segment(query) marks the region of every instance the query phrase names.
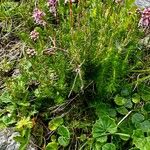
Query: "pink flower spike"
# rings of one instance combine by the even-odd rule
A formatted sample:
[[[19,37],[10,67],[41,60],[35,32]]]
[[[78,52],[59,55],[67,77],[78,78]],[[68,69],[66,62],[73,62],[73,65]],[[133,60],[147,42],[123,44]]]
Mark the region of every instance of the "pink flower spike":
[[[51,13],[55,16],[56,16],[57,10],[57,0],[48,0],[47,3],[48,8],[49,7],[50,14]]]
[[[46,23],[43,18],[45,15],[45,13],[37,8],[36,7],[33,11],[33,15],[32,16],[33,18],[36,23],[37,24],[45,26],[46,24]]]
[[[55,6],[57,2],[57,0],[48,0],[47,5],[50,6]]]
[[[142,27],[146,27],[146,28],[150,27],[150,8],[146,8],[142,11],[141,16],[141,18],[139,22],[139,25]]]

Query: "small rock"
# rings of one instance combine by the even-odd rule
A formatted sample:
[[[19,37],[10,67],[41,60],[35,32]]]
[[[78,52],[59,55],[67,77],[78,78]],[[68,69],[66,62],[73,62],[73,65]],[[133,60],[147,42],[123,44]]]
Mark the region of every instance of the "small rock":
[[[1,131],[0,132],[0,150],[19,150],[19,148],[20,144],[18,143],[13,139],[14,137],[19,135],[19,133],[13,130],[15,129],[12,128],[9,128],[5,129]],[[36,148],[32,145],[30,144],[27,149],[28,150],[37,150],[37,148]]]
[[[135,3],[139,8],[145,8],[150,7],[150,0],[136,0]]]

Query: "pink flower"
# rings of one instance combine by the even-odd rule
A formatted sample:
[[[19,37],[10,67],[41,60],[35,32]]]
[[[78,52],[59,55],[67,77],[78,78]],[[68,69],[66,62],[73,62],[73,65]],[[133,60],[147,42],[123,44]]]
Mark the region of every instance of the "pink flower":
[[[48,0],[47,4],[50,8],[50,6],[55,6],[57,2],[57,0]]]
[[[46,14],[37,8],[35,8],[33,12],[33,16],[31,16],[35,19],[34,20],[36,23],[37,24],[45,26],[46,23],[43,18],[45,15]]]
[[[141,16],[141,18],[139,22],[139,25],[143,27],[150,27],[150,8],[146,8],[142,11]]]
[[[47,5],[49,8],[50,13],[52,13],[55,17],[57,12],[56,6],[57,8],[57,0],[48,0]]]
[[[30,34],[30,38],[35,41],[36,40],[39,38],[39,32],[38,32],[35,30],[33,30]]]

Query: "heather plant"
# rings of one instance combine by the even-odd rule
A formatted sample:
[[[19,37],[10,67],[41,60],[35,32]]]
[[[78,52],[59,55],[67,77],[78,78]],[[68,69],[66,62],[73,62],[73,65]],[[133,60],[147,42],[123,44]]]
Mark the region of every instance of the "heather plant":
[[[139,24],[140,26],[145,27],[149,27],[150,25],[150,8],[145,8],[141,13],[141,18]]]
[[[5,78],[4,88],[0,97],[0,123],[4,126],[15,126],[21,135],[15,138],[20,144],[20,149],[25,150],[32,135],[37,141],[38,147],[48,150],[67,149],[85,149],[89,150],[122,149],[127,148],[132,149],[145,147],[145,150],[149,145],[149,97],[149,89],[148,85],[149,73],[149,63],[145,65],[143,61],[146,55],[144,46],[139,41],[144,35],[139,29],[139,22],[142,27],[148,27],[149,12],[148,8],[143,11],[141,21],[136,11],[136,7],[133,6],[133,1],[110,1],[104,2],[96,0],[78,1],[49,0],[43,1],[31,1],[30,5],[22,1],[17,8],[15,3],[5,10],[9,3],[2,2],[2,6],[4,14],[0,13],[3,22],[13,20],[22,25],[13,32],[16,37],[21,40],[22,46],[22,54],[18,61],[14,63],[19,72],[17,75],[11,75]],[[8,62],[1,66],[2,70],[6,73],[5,68]],[[11,65],[6,69],[10,71]],[[11,13],[15,12],[17,17]],[[147,144],[140,142],[144,140]]]

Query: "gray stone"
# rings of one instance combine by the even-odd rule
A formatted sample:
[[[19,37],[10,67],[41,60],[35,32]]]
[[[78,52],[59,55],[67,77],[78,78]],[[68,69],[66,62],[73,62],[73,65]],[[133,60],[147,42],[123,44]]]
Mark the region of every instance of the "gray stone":
[[[20,134],[12,129],[14,128],[8,128],[6,129],[5,129],[1,131],[0,132],[0,150],[19,150],[19,148],[20,144],[18,143],[13,139],[14,137],[19,135]],[[35,148],[32,144],[30,144],[27,149],[28,150],[37,150],[36,146]]]
[[[150,7],[150,0],[136,0],[135,3],[139,8],[145,8]]]

